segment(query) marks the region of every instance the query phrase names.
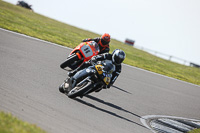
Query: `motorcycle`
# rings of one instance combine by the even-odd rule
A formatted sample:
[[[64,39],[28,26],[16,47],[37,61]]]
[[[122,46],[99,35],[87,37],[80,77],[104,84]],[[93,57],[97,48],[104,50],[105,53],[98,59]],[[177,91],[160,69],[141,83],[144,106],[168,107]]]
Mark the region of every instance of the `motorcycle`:
[[[112,61],[106,60],[104,61],[100,61],[96,63],[92,63],[92,66],[89,67],[79,71],[72,77],[69,77],[65,82],[61,84],[59,88],[60,92],[64,93],[65,94],[70,98],[74,98],[78,97],[78,96],[82,98],[84,96],[95,91],[96,92],[100,91],[103,87],[107,86],[111,82],[112,74],[115,70],[115,65],[113,65]]]
[[[79,66],[84,62],[88,61],[94,56],[99,54],[100,50],[100,49],[97,43],[93,41],[88,41],[90,42],[83,42],[81,43],[74,49],[73,50],[69,55],[65,61],[59,66],[63,69],[67,67],[73,70],[77,68]]]

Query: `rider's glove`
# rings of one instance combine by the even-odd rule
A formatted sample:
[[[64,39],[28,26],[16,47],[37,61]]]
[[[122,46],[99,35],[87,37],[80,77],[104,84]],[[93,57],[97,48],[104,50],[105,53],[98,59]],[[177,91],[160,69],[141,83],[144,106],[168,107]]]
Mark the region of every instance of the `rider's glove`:
[[[88,39],[85,39],[81,41],[83,42],[87,42],[91,40],[89,37]]]
[[[93,56],[91,59],[93,61],[97,60],[95,59],[97,58]]]
[[[95,57],[92,57],[91,60],[92,63],[96,63],[97,61]]]

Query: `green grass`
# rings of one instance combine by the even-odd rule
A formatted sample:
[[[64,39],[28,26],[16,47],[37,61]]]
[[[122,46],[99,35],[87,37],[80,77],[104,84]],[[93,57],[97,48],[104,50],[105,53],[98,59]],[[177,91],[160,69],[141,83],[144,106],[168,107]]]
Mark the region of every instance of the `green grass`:
[[[9,113],[0,112],[0,133],[44,133],[46,132],[42,130],[38,127],[36,125],[30,124],[26,122],[24,122],[18,119],[11,114]]]
[[[197,129],[193,130],[187,133],[200,133],[200,129]]]
[[[82,39],[87,38],[91,38],[100,36],[100,35],[71,26],[46,17],[35,13],[23,8],[1,1],[0,2],[0,27],[17,32],[21,33],[38,38],[73,48],[80,43]],[[154,72],[171,77],[185,81],[195,84],[200,85],[200,69],[182,65],[159,58],[148,53],[126,45],[119,41],[112,39],[110,45],[111,51],[117,48],[123,49],[126,53],[126,58],[124,63]]]

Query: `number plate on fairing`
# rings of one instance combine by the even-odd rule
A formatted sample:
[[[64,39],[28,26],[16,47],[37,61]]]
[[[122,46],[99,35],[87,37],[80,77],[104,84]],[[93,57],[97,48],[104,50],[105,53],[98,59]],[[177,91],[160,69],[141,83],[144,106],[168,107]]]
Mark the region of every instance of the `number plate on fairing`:
[[[91,46],[85,45],[81,47],[81,49],[83,53],[86,58],[92,56],[93,54],[92,49],[89,47]]]

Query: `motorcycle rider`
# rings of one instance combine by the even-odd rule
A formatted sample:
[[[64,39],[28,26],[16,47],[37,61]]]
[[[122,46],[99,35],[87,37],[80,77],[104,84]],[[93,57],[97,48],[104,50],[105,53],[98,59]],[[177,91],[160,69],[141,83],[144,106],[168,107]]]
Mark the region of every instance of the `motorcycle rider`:
[[[110,39],[110,35],[108,33],[104,33],[101,37],[98,37],[93,39],[89,38],[82,40],[82,42],[94,41],[98,44],[100,49],[100,53],[99,54],[105,53],[109,53],[110,49],[109,47]]]
[[[76,69],[75,70],[68,73],[68,76],[71,77],[77,73],[75,72],[77,72],[92,65],[92,62],[102,61],[104,60],[108,60],[112,61],[112,62],[115,66],[115,70],[112,74],[112,76],[110,84],[106,86],[103,87],[106,88],[110,88],[118,77],[121,72],[121,64],[125,58],[125,56],[126,56],[124,51],[119,49],[115,49],[112,53],[113,54],[107,53],[102,54],[95,56],[93,56],[90,61],[86,62],[85,62],[80,66]],[[102,90],[100,89],[95,92]]]

